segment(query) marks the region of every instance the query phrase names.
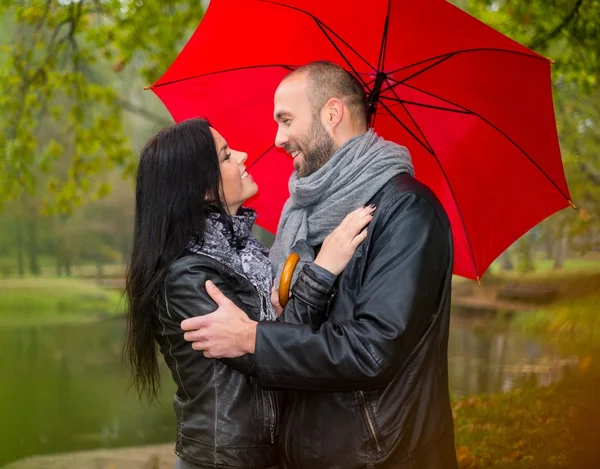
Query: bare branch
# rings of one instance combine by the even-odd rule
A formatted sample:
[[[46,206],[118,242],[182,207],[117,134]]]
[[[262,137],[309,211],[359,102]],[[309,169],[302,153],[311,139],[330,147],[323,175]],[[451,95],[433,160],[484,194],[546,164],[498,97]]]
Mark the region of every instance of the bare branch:
[[[545,48],[549,42],[559,35],[562,30],[568,26],[570,22],[574,19],[583,1],[584,0],[577,0],[572,10],[563,20],[556,28],[543,37],[534,40],[528,47],[531,49],[538,49]]]
[[[173,124],[171,121],[155,114],[142,107],[136,105],[132,103],[121,98],[116,98],[116,102],[125,110],[132,113],[136,114],[150,121],[162,126],[169,126]]]

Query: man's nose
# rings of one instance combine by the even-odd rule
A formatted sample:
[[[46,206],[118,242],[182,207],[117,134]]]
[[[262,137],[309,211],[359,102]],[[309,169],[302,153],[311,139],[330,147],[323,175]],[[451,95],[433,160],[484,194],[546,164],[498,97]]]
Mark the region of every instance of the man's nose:
[[[275,146],[279,148],[283,148],[288,142],[288,140],[287,136],[281,129],[279,127],[275,138]]]

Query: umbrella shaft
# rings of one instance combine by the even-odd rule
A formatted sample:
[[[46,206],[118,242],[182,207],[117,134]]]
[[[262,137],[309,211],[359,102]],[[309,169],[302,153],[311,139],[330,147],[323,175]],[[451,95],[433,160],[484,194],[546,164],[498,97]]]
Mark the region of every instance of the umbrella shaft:
[[[372,90],[370,91],[368,101],[368,106],[369,120],[372,118],[376,111],[378,102],[382,87],[384,82],[387,77],[386,73],[382,72],[378,72],[376,76],[375,82]]]

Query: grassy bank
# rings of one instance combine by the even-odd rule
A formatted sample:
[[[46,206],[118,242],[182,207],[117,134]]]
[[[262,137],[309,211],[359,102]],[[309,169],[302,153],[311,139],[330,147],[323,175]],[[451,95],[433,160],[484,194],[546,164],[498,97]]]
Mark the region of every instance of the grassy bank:
[[[518,313],[511,327],[553,343],[565,353],[576,354],[581,357],[579,368],[570,372],[561,382],[548,387],[521,389],[502,394],[482,395],[455,401],[453,407],[455,416],[457,451],[461,469],[535,469],[566,468],[589,469],[600,467],[600,394],[597,390],[600,386],[600,276],[597,269],[573,270],[561,273],[549,271],[519,277],[519,281],[559,285],[559,293],[555,303],[530,312]]]
[[[513,327],[529,334],[541,336],[546,340],[554,343],[566,352],[572,353],[573,351],[583,353],[600,347],[600,272],[582,272],[577,275],[571,275],[567,277],[547,277],[544,282],[559,285],[559,294],[557,300],[552,304],[517,316],[513,322]]]
[[[597,468],[600,457],[600,394],[596,391],[600,384],[600,368],[597,360],[585,356],[579,368],[557,384],[548,387],[517,390],[500,395],[482,395],[455,402],[453,406],[455,418],[457,453],[461,469],[534,469],[567,468],[588,469]]]
[[[101,288],[90,280],[67,278],[27,278],[25,279],[5,279],[0,282],[0,324],[54,323],[81,321],[92,321],[121,314],[124,308],[121,292]]]

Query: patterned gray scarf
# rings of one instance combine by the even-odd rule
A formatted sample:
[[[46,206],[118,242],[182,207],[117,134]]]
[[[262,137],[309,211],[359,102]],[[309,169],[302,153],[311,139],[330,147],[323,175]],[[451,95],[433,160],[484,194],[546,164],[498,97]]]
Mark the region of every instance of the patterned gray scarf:
[[[270,300],[270,294],[272,283],[271,268],[267,250],[252,234],[252,228],[257,216],[253,210],[242,207],[232,219],[233,225],[233,233],[226,228],[221,217],[217,214],[210,214],[206,221],[206,227],[203,239],[200,243],[191,240],[187,248],[192,252],[204,254],[227,266],[247,279],[257,290],[261,299],[261,307],[260,320],[275,320],[276,316]]]
[[[277,285],[285,261],[292,252],[299,253],[301,260],[295,272],[299,272],[303,264],[314,260],[314,246],[320,245],[324,240],[341,222],[347,214],[370,201],[386,182],[396,175],[405,172],[415,175],[410,155],[406,148],[395,143],[382,139],[371,129],[365,133],[354,137],[338,148],[327,163],[317,171],[309,176],[302,178],[297,178],[297,172],[292,173],[289,183],[290,197],[284,206],[275,241],[270,251],[270,257]]]

